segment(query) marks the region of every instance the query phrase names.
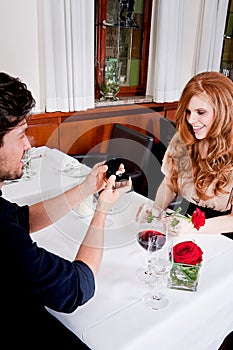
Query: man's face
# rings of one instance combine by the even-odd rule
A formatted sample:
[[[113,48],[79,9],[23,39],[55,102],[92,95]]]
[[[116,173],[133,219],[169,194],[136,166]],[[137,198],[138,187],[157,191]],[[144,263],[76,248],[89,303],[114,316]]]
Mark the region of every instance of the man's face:
[[[25,133],[27,126],[26,120],[24,120],[21,122],[3,137],[3,144],[0,148],[0,183],[6,180],[10,180],[22,177],[23,171],[23,163],[22,158],[24,154],[24,151],[31,148],[30,144]]]

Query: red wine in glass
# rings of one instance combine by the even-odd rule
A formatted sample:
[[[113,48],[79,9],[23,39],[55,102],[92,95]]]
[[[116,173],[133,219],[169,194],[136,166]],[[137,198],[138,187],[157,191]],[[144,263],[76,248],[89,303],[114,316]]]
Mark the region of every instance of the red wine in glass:
[[[166,241],[166,235],[163,233],[156,230],[150,229],[151,230],[146,230],[139,232],[137,239],[138,243],[147,251],[150,243],[150,251],[153,252],[154,252],[162,248],[164,245]]]

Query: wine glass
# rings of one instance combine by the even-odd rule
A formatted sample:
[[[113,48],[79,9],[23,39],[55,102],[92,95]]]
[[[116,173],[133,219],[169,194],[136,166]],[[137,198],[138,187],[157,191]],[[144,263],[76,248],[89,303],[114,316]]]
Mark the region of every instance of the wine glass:
[[[168,274],[172,267],[173,261],[173,246],[172,241],[167,239],[164,245],[161,250],[157,250],[154,255],[154,257],[151,262],[151,269],[155,277],[155,288],[153,293],[146,293],[143,298],[145,305],[150,307],[155,310],[159,310],[164,308],[168,305],[169,301],[165,294],[161,294],[161,290],[165,283],[167,287],[167,278]]]
[[[32,171],[31,167],[31,163],[32,149],[34,149],[34,143],[35,145],[34,137],[32,136],[27,136],[29,142],[31,146],[32,147],[24,152],[23,162],[24,160],[23,175],[22,177],[27,180],[29,180],[34,173]]]
[[[146,256],[146,268],[138,268],[136,272],[140,280],[146,283],[152,282],[155,278],[151,266],[152,257],[155,252],[163,247],[166,241],[167,232],[165,218],[165,214],[162,209],[153,207],[153,205],[144,204],[140,209],[141,210],[138,217],[137,222],[137,241],[141,247],[145,249],[147,253]]]

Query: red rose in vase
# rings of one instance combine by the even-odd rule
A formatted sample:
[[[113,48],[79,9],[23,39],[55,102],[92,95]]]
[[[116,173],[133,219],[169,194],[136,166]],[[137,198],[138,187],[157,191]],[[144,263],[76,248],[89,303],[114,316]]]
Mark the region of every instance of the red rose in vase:
[[[171,288],[184,290],[195,291],[197,290],[198,280],[200,270],[201,266],[203,252],[197,244],[192,241],[185,241],[175,245],[173,248],[173,255],[174,263],[170,272],[169,281],[169,285]]]
[[[192,215],[192,222],[195,228],[198,230],[200,229],[200,227],[205,225],[205,213],[203,212],[198,208],[196,208],[196,209]]]
[[[184,241],[186,242],[181,242],[177,244],[173,247],[173,258],[175,263],[179,263],[192,265],[196,265],[201,263],[202,261],[202,255],[203,253],[201,249],[197,244],[192,241]]]

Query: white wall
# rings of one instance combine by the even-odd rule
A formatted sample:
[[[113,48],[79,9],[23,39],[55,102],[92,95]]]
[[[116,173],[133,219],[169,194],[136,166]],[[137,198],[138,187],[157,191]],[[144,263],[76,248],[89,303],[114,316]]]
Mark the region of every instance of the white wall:
[[[37,104],[35,111],[42,111],[42,105],[40,89],[39,70],[38,36],[37,9],[37,0],[0,0],[0,71],[3,71],[13,76],[18,77],[27,84],[28,87],[32,92]]]

